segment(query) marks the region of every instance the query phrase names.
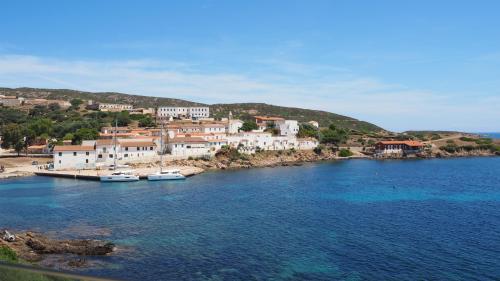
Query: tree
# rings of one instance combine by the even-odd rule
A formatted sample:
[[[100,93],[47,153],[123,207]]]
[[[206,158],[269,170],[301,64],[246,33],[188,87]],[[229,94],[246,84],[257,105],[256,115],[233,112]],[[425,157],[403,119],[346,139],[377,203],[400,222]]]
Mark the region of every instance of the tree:
[[[73,141],[72,139],[72,144],[81,144],[83,140],[94,140],[98,138],[99,134],[97,130],[96,129],[84,128],[80,128],[82,129],[78,129],[74,134]]]
[[[246,132],[258,129],[258,128],[257,124],[253,121],[245,121],[240,129],[241,131],[245,131]]]
[[[309,137],[316,138],[318,137],[318,133],[319,133],[318,129],[310,124],[304,123],[306,124],[300,124],[299,127],[298,137],[301,138]]]
[[[71,100],[70,101],[72,109],[78,109],[83,102],[81,99],[76,98]]]
[[[25,136],[23,130],[23,129],[20,125],[16,124],[8,124],[2,128],[2,135],[3,137],[2,148],[8,149],[13,147],[18,154],[19,155],[25,145]]]
[[[346,130],[341,128],[337,129],[334,125],[330,125],[330,127],[321,131],[320,138],[322,143],[332,144],[338,147],[341,143],[345,143],[348,139],[350,133]]]
[[[52,128],[53,124],[51,120],[46,118],[40,118],[42,119],[37,119],[33,121],[28,124],[28,128],[33,131],[35,135],[39,136],[43,134],[52,135]]]
[[[121,111],[123,112],[118,113],[116,117],[116,121],[117,119],[118,126],[127,126],[130,124],[131,120],[129,114],[129,112],[125,111]]]
[[[48,105],[48,109],[53,112],[56,111],[60,111],[61,109],[60,105],[57,103],[51,103]]]
[[[155,125],[155,124],[151,117],[147,116],[145,116],[139,120],[139,126],[142,127],[151,127]]]

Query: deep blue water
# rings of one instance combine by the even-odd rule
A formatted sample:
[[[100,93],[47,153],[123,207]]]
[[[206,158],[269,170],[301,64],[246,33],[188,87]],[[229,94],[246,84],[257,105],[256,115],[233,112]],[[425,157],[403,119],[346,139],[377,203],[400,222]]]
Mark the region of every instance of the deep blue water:
[[[119,245],[120,251],[111,256],[96,259],[98,267],[83,272],[97,275],[132,280],[500,280],[500,158],[463,158],[459,159],[388,161],[354,160],[305,165],[300,167],[269,168],[205,173],[182,182],[168,182],[116,184],[35,177],[0,182],[0,225],[18,229],[37,229],[45,232],[56,231],[59,237],[95,237],[112,240]]]
[[[491,138],[496,139],[500,139],[500,133],[496,132],[489,132],[485,133],[479,133],[480,135]]]

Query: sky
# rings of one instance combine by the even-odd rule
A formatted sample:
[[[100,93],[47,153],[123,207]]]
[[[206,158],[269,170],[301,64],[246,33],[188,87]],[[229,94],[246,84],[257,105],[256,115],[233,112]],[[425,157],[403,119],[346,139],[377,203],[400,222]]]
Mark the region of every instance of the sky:
[[[424,130],[500,131],[500,1],[428,1],[368,0],[324,1],[320,0],[288,1],[269,0],[237,1],[184,0],[180,1],[20,1],[3,1],[0,22],[0,87],[62,88],[89,91],[112,91],[143,95],[177,98],[206,103],[262,102],[280,105],[324,110],[371,122],[392,131]]]

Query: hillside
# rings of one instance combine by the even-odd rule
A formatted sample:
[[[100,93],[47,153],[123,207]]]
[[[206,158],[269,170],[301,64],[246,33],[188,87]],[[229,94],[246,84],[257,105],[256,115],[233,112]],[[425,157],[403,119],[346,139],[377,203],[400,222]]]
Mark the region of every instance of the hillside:
[[[84,100],[91,100],[104,103],[116,103],[131,104],[137,107],[177,106],[191,106],[202,105],[204,104],[179,99],[156,97],[143,96],[112,92],[88,92],[64,89],[50,89],[28,88],[17,88],[13,89],[9,88],[0,88],[0,95],[14,95],[27,98],[38,98],[53,99],[70,100],[76,98]]]
[[[340,127],[352,129],[360,131],[381,131],[383,129],[373,124],[363,121],[358,120],[353,118],[324,111],[289,107],[278,106],[261,103],[238,103],[234,104],[217,104],[211,105],[211,112],[214,117],[227,117],[230,110],[235,117],[242,119],[242,120],[251,119],[251,116],[257,115],[272,116],[278,116],[305,122],[313,120],[319,122],[320,125],[325,127],[332,123]]]
[[[236,118],[240,118],[244,120],[249,120],[254,115],[258,115],[281,116],[286,118],[295,119],[301,122],[305,122],[313,120],[319,122],[321,126],[327,126],[332,123],[339,127],[347,128],[362,131],[381,131],[383,129],[373,124],[348,117],[324,111],[288,107],[278,106],[261,103],[237,103],[233,104],[218,104],[208,105],[214,117],[218,118],[227,117],[230,110]],[[131,104],[137,107],[180,106],[190,106],[205,105],[205,104],[188,101],[180,99],[153,97],[111,92],[90,92],[62,89],[17,88],[13,89],[9,88],[0,88],[0,94],[5,95],[14,95],[27,98],[38,98],[70,100],[76,98],[84,100],[93,100],[98,102],[113,103],[122,103]]]

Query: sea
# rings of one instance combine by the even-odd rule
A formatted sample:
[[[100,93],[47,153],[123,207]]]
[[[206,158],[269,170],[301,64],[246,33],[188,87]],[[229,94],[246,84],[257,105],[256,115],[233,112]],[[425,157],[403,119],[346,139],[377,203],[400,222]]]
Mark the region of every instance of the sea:
[[[80,273],[126,280],[462,280],[500,280],[500,157],[420,160],[349,160],[307,164],[295,167],[264,168],[209,172],[180,181],[168,182],[102,183],[98,182],[44,177],[30,177],[0,181],[0,228],[41,231],[58,238],[94,238],[112,241],[117,245],[117,251],[109,256],[88,258],[89,267],[70,269]],[[46,265],[67,270],[55,260]]]
[[[495,139],[500,139],[500,132],[483,132],[479,133],[476,133],[484,137]]]

